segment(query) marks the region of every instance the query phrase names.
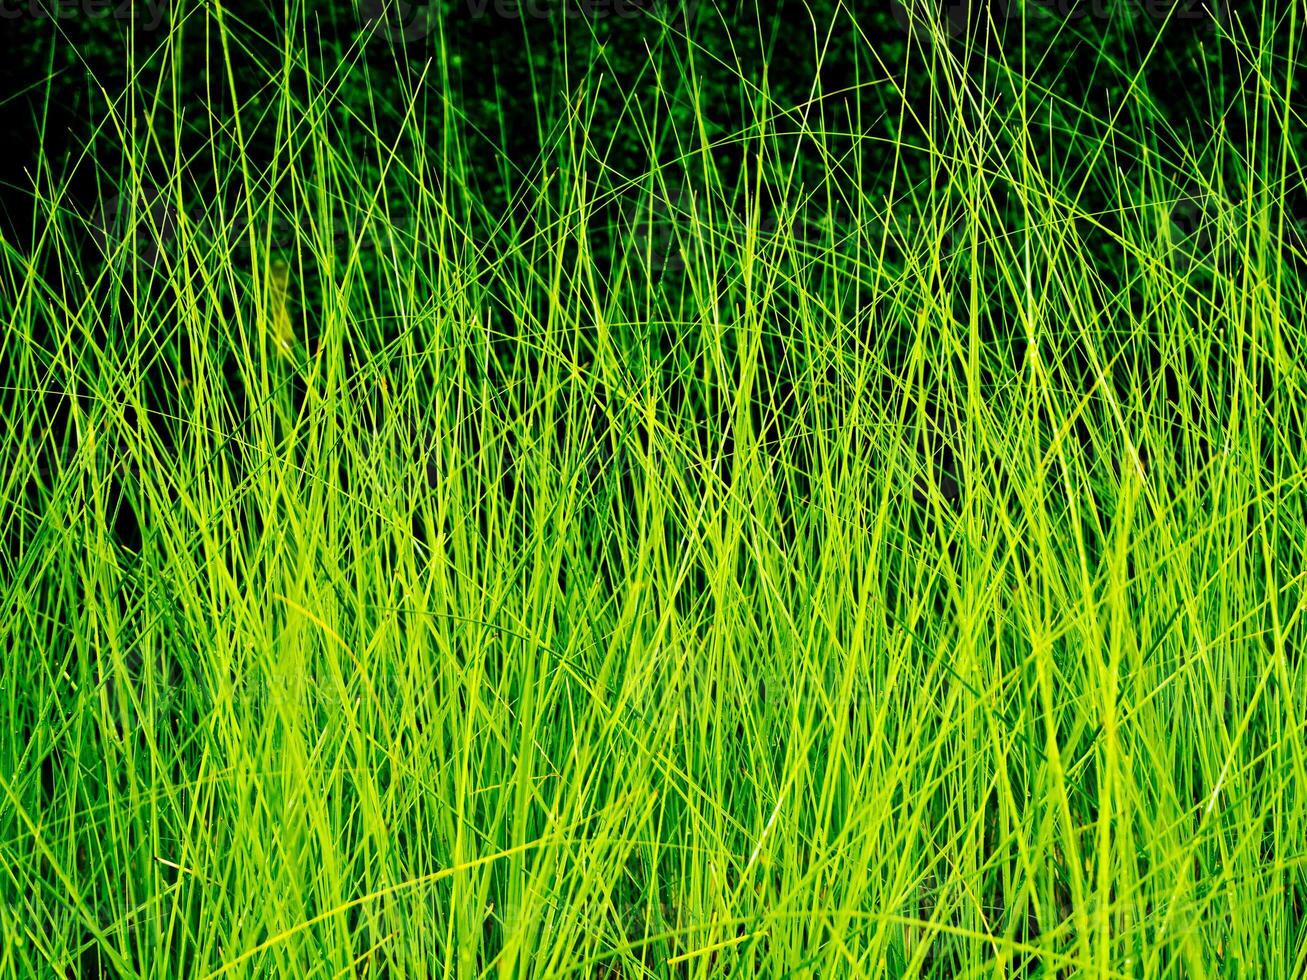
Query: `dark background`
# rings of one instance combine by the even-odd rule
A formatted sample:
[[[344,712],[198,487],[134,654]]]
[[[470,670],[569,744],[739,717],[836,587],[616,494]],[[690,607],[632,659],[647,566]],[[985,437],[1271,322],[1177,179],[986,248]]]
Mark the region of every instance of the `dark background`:
[[[810,18],[801,2],[779,2],[760,33],[754,3],[724,3],[719,16],[707,0],[520,0],[434,0],[429,4],[400,3],[379,14],[380,0],[363,0],[363,5],[311,3],[324,64],[347,56],[377,16],[389,30],[376,32],[362,46],[376,106],[398,106],[442,36],[458,63],[450,69],[469,130],[488,133],[488,174],[529,166],[537,150],[531,76],[548,92],[563,92],[563,71],[578,75],[596,43],[603,43],[615,92],[640,71],[654,15],[685,23],[700,44],[759,79],[765,62],[772,93],[781,105],[804,103],[816,71]],[[6,134],[5,152],[0,155],[0,204],[7,238],[21,247],[31,236],[31,177],[40,161],[69,180],[70,206],[92,209],[107,191],[93,159],[77,159],[94,126],[106,123],[101,85],[111,94],[125,87],[126,51],[133,46],[140,62],[169,36],[168,25],[180,18],[186,71],[177,78],[198,148],[210,132],[206,117],[229,115],[219,47],[203,22],[210,5],[173,0],[156,7],[103,0],[5,0],[0,6],[0,127]],[[1140,85],[1173,125],[1153,134],[1161,143],[1201,145],[1240,87],[1243,70],[1207,13],[1191,0],[1181,0],[1164,26],[1168,0],[1043,0],[1040,15],[1029,19],[1028,56],[1046,58],[1032,77],[1103,117],[1123,94],[1121,74],[1103,67],[1104,52],[1131,70],[1148,60]],[[927,50],[913,44],[905,10],[896,2],[854,4],[858,25],[887,67],[901,66],[911,103],[924,108],[929,100],[921,64]],[[242,45],[232,51],[237,86],[252,96],[264,74],[257,63],[277,64],[281,12],[270,4],[234,2],[223,7]],[[820,72],[828,93],[881,74],[864,41],[848,31],[832,37]],[[722,134],[739,128],[746,112],[734,73],[704,57],[695,66],[708,80],[704,102]],[[882,85],[858,94],[867,119],[878,131],[912,140],[911,128],[897,133],[897,98]],[[945,13],[960,35],[983,7],[949,1]],[[989,43],[1019,53],[1018,22],[1007,18]],[[818,0],[812,5],[818,26],[835,19],[834,0]],[[640,148],[632,143],[630,167],[637,172],[649,166]],[[206,46],[213,57],[208,85],[202,70]],[[1236,114],[1225,123],[1237,135],[1243,125]],[[601,116],[593,124],[598,133],[613,122]],[[360,108],[368,104],[367,91],[359,90]],[[494,196],[494,180],[488,180],[484,193]],[[621,102],[613,98],[614,120]]]

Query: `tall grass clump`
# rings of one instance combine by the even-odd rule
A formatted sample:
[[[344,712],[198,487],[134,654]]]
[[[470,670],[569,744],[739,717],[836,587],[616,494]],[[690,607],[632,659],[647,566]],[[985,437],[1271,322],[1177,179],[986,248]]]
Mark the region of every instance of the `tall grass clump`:
[[[1206,128],[1183,134],[1110,24],[1092,64],[1106,102],[1087,106],[1052,83],[1045,53],[1075,30],[1017,5],[999,27],[921,19],[890,48],[841,7],[796,38],[812,69],[799,98],[738,51],[765,21],[702,6],[687,20],[658,5],[642,16],[639,56],[614,50],[589,20],[559,19],[558,58],[476,118],[442,19],[423,58],[377,25],[333,47],[309,7],[291,2],[281,32],[259,48],[223,4],[177,4],[156,52],[131,56],[83,154],[110,205],[83,208],[53,162],[32,173],[31,246],[0,242],[4,550],[0,573],[0,975],[15,977],[1299,977],[1307,964],[1307,679],[1303,678],[1305,257],[1292,204],[1303,191],[1297,12],[1222,18],[1211,37],[1239,84],[1204,83]],[[524,117],[536,155],[495,155]],[[199,76],[215,108],[198,116],[177,93]],[[200,61],[182,41],[194,31],[208,38]]]

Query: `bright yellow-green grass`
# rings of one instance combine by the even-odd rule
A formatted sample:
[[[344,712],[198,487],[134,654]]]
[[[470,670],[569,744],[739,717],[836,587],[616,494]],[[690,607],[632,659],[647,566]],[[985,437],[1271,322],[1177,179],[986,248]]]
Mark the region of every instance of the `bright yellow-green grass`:
[[[498,119],[536,99],[539,159],[488,157],[499,135],[471,125],[438,33],[428,62],[392,49],[406,99],[369,99],[381,38],[324,53],[296,3],[256,98],[237,84],[240,38],[212,4],[212,63],[130,60],[129,87],[107,91],[88,157],[122,205],[98,240],[52,167],[33,175],[40,216],[30,250],[0,244],[3,469],[0,478],[0,977],[1301,977],[1307,965],[1307,707],[1302,590],[1307,564],[1303,257],[1286,200],[1302,184],[1298,11],[1267,11],[1262,35],[1224,36],[1245,84],[1220,96],[1242,118],[1181,153],[1133,67],[1105,53],[1096,68],[1118,93],[1108,116],[1073,104],[1042,81],[1033,44],[965,53],[966,39],[911,35],[911,65],[892,64],[846,15],[794,43],[856,46],[869,75],[800,103],[779,101],[765,72],[651,19],[636,86],[613,86],[597,47],[585,72],[502,96]],[[207,71],[215,98],[240,108],[205,120],[173,104],[177,71]],[[635,146],[638,171],[617,167],[614,132]],[[721,133],[722,78],[743,122]],[[891,118],[865,117],[870,92],[897,107]]]

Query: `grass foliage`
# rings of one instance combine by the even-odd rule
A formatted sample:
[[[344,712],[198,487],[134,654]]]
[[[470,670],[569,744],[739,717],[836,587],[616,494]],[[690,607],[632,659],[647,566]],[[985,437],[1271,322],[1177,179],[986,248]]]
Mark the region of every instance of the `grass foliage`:
[[[498,120],[533,118],[536,159],[487,153],[502,136],[468,121],[438,22],[428,61],[374,29],[329,51],[296,2],[256,93],[235,85],[242,36],[215,3],[165,28],[210,31],[208,61],[188,64],[169,44],[129,65],[87,149],[109,208],[78,208],[55,166],[32,175],[38,213],[29,250],[0,243],[4,551],[0,567],[0,976],[138,977],[1298,977],[1307,962],[1307,680],[1303,677],[1305,260],[1289,202],[1303,184],[1294,86],[1301,10],[1222,22],[1217,40],[1240,61],[1239,87],[1210,91],[1207,136],[1185,142],[1129,64],[1105,52],[1094,67],[1118,95],[1100,112],[1048,88],[1016,14],[1003,45],[924,21],[895,64],[845,10],[793,43],[859,52],[845,85],[780,102],[762,64],[735,61],[656,5],[631,83],[619,85],[586,21],[560,21],[568,57],[526,91],[502,90]],[[406,86],[403,100],[367,99],[380,53]],[[199,72],[219,110],[199,116],[175,92]],[[722,134],[722,91],[742,121]]]

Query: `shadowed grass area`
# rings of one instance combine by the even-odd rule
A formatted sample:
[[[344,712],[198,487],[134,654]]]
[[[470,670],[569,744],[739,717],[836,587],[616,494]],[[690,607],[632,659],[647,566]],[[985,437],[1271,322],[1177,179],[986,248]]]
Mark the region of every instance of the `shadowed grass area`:
[[[924,21],[898,63],[843,10],[801,42],[841,48],[840,88],[783,101],[765,70],[653,10],[642,56],[612,66],[592,24],[567,21],[565,85],[503,92],[493,118],[507,127],[532,102],[536,159],[488,153],[503,142],[460,99],[438,18],[429,61],[397,69],[405,98],[369,101],[377,31],[338,50],[295,3],[256,98],[235,82],[242,36],[198,7],[166,29],[214,31],[206,81],[232,110],[198,120],[174,101],[169,47],[130,67],[87,151],[112,207],[76,207],[57,168],[38,173],[31,249],[0,241],[0,499],[0,937],[0,976],[217,977],[1297,977],[1307,963],[1302,583],[1307,561],[1303,372],[1302,122],[1292,95],[1302,24],[1268,9],[1260,32],[1223,19],[1212,39],[1241,64],[1239,90],[1208,89],[1207,137],[1186,134],[1143,85],[1119,35],[1092,64],[1111,92],[1108,109],[1085,108],[1048,83],[1019,15],[1006,20],[1002,45]],[[724,77],[741,122],[723,126]]]

